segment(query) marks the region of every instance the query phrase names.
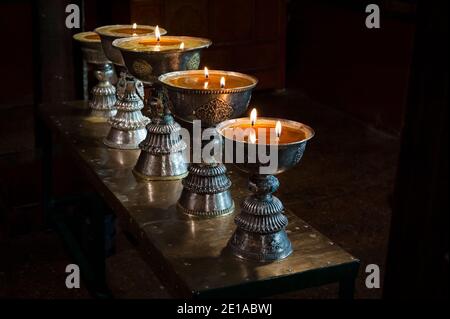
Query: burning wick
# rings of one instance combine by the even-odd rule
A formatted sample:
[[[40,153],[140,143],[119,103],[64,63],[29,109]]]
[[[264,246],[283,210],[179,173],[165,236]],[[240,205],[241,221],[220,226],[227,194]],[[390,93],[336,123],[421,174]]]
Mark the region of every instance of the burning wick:
[[[185,46],[184,42],[181,42],[179,49],[182,50],[184,50]]]
[[[257,116],[257,112],[256,108],[253,108],[251,112],[250,117],[251,126],[253,127],[256,123]]]
[[[276,138],[277,136],[277,142],[278,142],[281,135],[282,130],[282,126],[280,121],[277,121],[275,128]]]
[[[155,50],[158,51],[160,51],[160,44],[161,36],[158,24],[155,28],[154,32],[156,39],[157,42]]]
[[[134,30],[136,30],[137,26],[137,24],[135,23],[133,23],[132,28]],[[137,33],[133,32],[132,36],[133,34],[133,36],[137,36]]]
[[[205,79],[204,85],[204,89],[208,89],[209,83],[208,81],[209,77],[209,72],[207,67],[205,67],[204,70],[204,74],[206,81]]]
[[[224,88],[225,86],[225,77],[221,77],[220,82],[220,88]]]
[[[156,26],[154,31],[157,42],[159,43],[161,39],[161,36],[158,24],[157,26]]]

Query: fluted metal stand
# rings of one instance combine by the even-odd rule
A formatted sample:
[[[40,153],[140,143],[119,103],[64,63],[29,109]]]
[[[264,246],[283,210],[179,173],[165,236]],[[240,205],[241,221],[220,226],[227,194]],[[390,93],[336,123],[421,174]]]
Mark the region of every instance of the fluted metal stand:
[[[144,106],[143,98],[144,94],[144,90],[142,82],[131,77],[122,75],[117,84],[117,99],[116,103],[117,113],[114,117],[110,118],[109,121],[111,128],[108,134],[104,140],[104,144],[112,148],[125,149],[138,149],[139,144],[146,138],[146,125],[150,123],[150,119],[144,116],[141,111]]]
[[[231,181],[227,175],[227,169],[222,163],[218,163],[213,157],[209,159],[202,158],[202,163],[194,163],[190,166],[188,176],[182,182],[183,186],[183,190],[178,203],[179,210],[188,215],[205,218],[213,218],[228,215],[234,211],[234,202],[232,198],[230,190],[231,186]],[[214,141],[221,143],[220,139],[216,139],[218,136],[213,136]],[[204,146],[212,141],[203,141]]]
[[[178,202],[178,208],[184,213],[192,216],[209,218],[223,216],[232,213],[234,209],[234,203],[230,192],[231,182],[226,173],[226,167],[222,164],[192,164],[189,169],[189,174],[182,182],[183,186],[183,190],[180,198]]]
[[[89,103],[91,110],[91,116],[101,118],[108,119],[114,116],[118,112],[115,105],[116,101],[116,91],[115,87],[111,84],[110,80],[114,73],[113,69],[111,64],[107,63],[105,64],[95,64],[95,69],[94,73],[99,83],[93,87],[92,92],[92,99]]]
[[[149,180],[163,180],[180,179],[186,176],[187,172],[187,165],[184,153],[187,144],[182,140],[179,132],[181,128],[179,124],[175,122],[170,114],[167,114],[161,118],[153,118],[152,122],[146,126],[147,134],[146,138],[139,146],[141,152],[133,172],[138,178]]]
[[[252,193],[242,202],[240,214],[236,216],[235,221],[237,228],[230,240],[229,245],[234,254],[239,257],[263,262],[267,262],[285,258],[292,253],[292,246],[285,230],[288,223],[287,217],[283,214],[284,208],[280,200],[272,194],[279,188],[279,180],[274,175],[252,175],[249,180],[249,188]]]

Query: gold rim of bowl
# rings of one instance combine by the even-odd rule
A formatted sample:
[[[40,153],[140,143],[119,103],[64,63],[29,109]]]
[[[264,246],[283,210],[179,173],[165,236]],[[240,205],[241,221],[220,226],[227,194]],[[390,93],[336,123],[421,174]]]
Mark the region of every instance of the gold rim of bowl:
[[[155,35],[147,35],[143,36],[136,36],[113,40],[112,46],[119,49],[122,51],[151,54],[162,54],[183,52],[187,52],[200,49],[207,48],[212,44],[212,41],[209,39],[197,37],[181,36],[164,36],[165,39],[176,39],[182,42],[186,42],[190,40],[194,39],[200,42],[201,44],[194,47],[187,48],[181,49],[177,48],[168,50],[155,51],[143,48],[139,49],[136,48],[132,49],[124,48],[123,44],[128,42],[135,41],[151,39],[156,39]]]
[[[167,81],[170,79],[178,77],[184,75],[204,75],[204,70],[188,70],[186,71],[176,71],[167,73],[159,76],[158,80],[166,86],[176,90],[182,91],[186,92],[187,91],[194,94],[219,94],[234,93],[246,91],[252,89],[256,86],[258,82],[257,78],[243,73],[230,71],[220,70],[208,70],[210,75],[214,75],[233,76],[247,79],[252,83],[245,86],[229,88],[218,89],[200,88],[190,88],[182,86],[177,86]]]
[[[132,24],[117,24],[115,25],[108,25],[99,27],[94,30],[94,31],[102,36],[114,37],[118,38],[122,38],[137,37],[137,36],[133,36],[132,34],[116,32],[111,31],[111,29],[118,28],[132,28]],[[138,28],[148,29],[149,31],[148,33],[140,34],[139,36],[149,36],[153,34],[156,27],[156,26],[145,25],[141,25],[137,24],[137,28],[140,29]],[[162,35],[164,35],[168,32],[163,28],[159,27],[160,33]]]
[[[268,117],[258,117],[257,120],[258,124],[265,121],[273,123],[273,122],[280,121],[284,125],[289,126],[292,128],[302,129],[309,135],[302,140],[289,143],[281,143],[276,145],[281,146],[286,146],[300,144],[307,141],[311,140],[315,135],[315,131],[309,126],[300,122],[285,119]],[[223,131],[235,124],[251,124],[250,118],[239,118],[227,120],[218,124],[216,130],[221,136],[229,140],[231,140],[230,138],[223,134]],[[232,140],[233,142],[248,144],[251,144],[245,141],[240,141]],[[272,145],[267,143],[263,144],[258,143],[257,145]]]

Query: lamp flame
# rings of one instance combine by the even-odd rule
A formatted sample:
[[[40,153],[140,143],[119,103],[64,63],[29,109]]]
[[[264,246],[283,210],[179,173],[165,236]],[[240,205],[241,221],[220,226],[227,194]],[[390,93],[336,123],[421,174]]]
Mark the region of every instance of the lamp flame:
[[[161,38],[160,29],[159,31],[159,27],[158,24],[155,28],[154,32],[155,34],[156,40],[159,42]]]
[[[179,46],[180,50],[184,50],[185,46],[184,42],[181,42],[180,47]]]
[[[252,128],[256,123],[257,117],[257,112],[256,108],[253,108],[250,115],[250,120]]]
[[[282,129],[282,125],[280,121],[277,121],[276,124],[275,128],[275,132],[278,139],[281,135]]]
[[[204,74],[206,79],[210,78],[209,77],[209,71],[207,67],[205,67],[204,70]]]
[[[225,77],[221,77],[220,82],[220,87],[223,88],[225,87]]]

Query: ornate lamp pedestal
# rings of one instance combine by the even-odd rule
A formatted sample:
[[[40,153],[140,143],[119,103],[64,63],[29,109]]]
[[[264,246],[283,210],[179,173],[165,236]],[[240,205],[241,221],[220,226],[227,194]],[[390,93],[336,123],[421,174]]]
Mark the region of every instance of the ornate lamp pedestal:
[[[134,34],[145,35],[153,35],[156,27],[145,25],[109,25],[96,28],[95,32],[99,35],[104,53],[114,64],[117,73],[120,77],[116,85],[117,101],[115,106],[117,109],[117,114],[109,120],[111,128],[108,134],[104,140],[105,145],[113,148],[124,149],[138,149],[140,143],[146,138],[146,131],[145,126],[151,121],[140,112],[144,106],[144,88],[142,82],[136,79],[129,74],[120,51],[112,45],[114,40],[119,39],[133,37]],[[160,33],[165,34],[165,30],[161,28]]]
[[[234,203],[230,192],[231,182],[227,175],[225,166],[221,164],[214,165],[208,164],[192,164],[189,168],[189,174],[182,182],[183,186],[183,190],[177,205],[180,210],[184,213],[191,216],[209,218],[223,216],[234,212]]]
[[[233,150],[240,149],[244,151],[244,163],[235,163],[236,167],[245,172],[250,174],[249,181],[249,188],[251,192],[242,203],[240,214],[236,216],[235,221],[237,228],[229,242],[229,246],[234,254],[241,258],[262,262],[268,262],[283,259],[292,254],[292,247],[285,229],[288,223],[288,219],[284,214],[284,208],[282,203],[273,193],[279,188],[279,180],[271,174],[278,174],[288,170],[297,164],[302,158],[308,140],[314,136],[314,132],[310,127],[294,121],[280,120],[284,128],[288,128],[293,131],[302,132],[297,140],[281,144],[277,143],[272,145],[266,144],[256,144],[247,140],[241,140],[237,141],[233,133],[234,128],[251,124],[249,119],[237,119],[223,122],[218,125],[217,130],[225,139],[225,143],[231,143]],[[260,152],[256,147],[264,147],[262,154],[270,154],[270,160],[276,160],[276,166],[269,172],[260,169],[263,167],[267,168],[266,158],[264,162],[259,159]],[[260,118],[260,122],[273,122],[274,119]]]
[[[284,208],[280,200],[272,194],[278,189],[279,185],[278,179],[272,175],[252,175],[249,179],[249,188],[252,193],[242,202],[240,214],[236,216],[235,221],[237,228],[230,241],[229,245],[235,255],[242,258],[260,261],[262,262],[282,259],[288,256],[292,253],[292,248],[285,229],[288,223],[287,217],[283,214]]]
[[[185,155],[186,143],[181,140],[180,132],[181,127],[173,118],[167,105],[167,100],[158,80],[158,75],[175,70],[182,70],[199,67],[201,50],[210,45],[211,41],[205,39],[189,37],[166,37],[157,43],[155,37],[144,37],[118,39],[113,42],[113,47],[121,51],[125,64],[131,74],[151,87],[157,97],[149,99],[152,112],[152,122],[147,127],[147,138],[139,145],[141,152],[133,172],[138,178],[146,180],[162,180],[181,179],[187,175],[187,160]],[[181,48],[177,45],[170,48],[171,42],[180,43],[186,43],[186,48]],[[152,45],[142,47],[141,43],[154,43],[152,50]],[[164,45],[168,43],[169,48]]]
[[[94,73],[99,83],[93,87],[92,92],[92,99],[89,103],[91,110],[91,115],[95,117],[99,117],[108,119],[114,116],[118,112],[115,105],[116,101],[116,91],[115,87],[111,84],[110,80],[114,73],[113,66],[109,63],[105,64],[99,64],[95,65],[96,69]]]
[[[164,110],[158,99],[158,102],[153,104],[157,109],[151,123],[147,125],[147,137],[139,146],[141,152],[133,172],[137,177],[146,180],[162,180],[179,179],[186,176],[187,165],[184,152],[186,148],[186,144],[181,138],[180,132],[181,128],[179,124],[175,122],[171,114],[167,113],[162,115],[157,114]]]
[[[251,98],[252,89],[256,86],[257,80],[250,76],[239,73],[213,70],[209,71],[207,87],[202,83],[206,82],[204,71],[183,71],[168,73],[158,77],[165,89],[168,99],[168,105],[173,111],[175,115],[187,122],[191,123],[195,120],[200,120],[202,125],[217,134],[214,128],[220,122],[240,115],[246,111]],[[201,163],[191,163],[188,176],[183,181],[183,190],[178,203],[179,209],[184,213],[192,216],[209,218],[222,216],[232,213],[234,209],[234,203],[230,192],[231,182],[226,173],[226,168],[223,164],[203,159]],[[176,84],[185,81],[193,81],[195,78],[198,83],[192,88]],[[229,88],[221,87],[218,80],[222,78],[229,80]]]
[[[119,82],[119,86],[123,85],[124,88],[119,88],[124,93],[119,95],[120,98],[116,101],[117,114],[109,120],[111,128],[108,134],[104,140],[104,144],[112,148],[125,149],[137,149],[139,145],[146,137],[146,125],[150,123],[150,119],[144,116],[141,111],[144,106],[143,98],[144,92],[142,82],[138,81],[131,77],[122,77]]]
[[[187,177],[182,180],[183,189],[177,204],[178,209],[182,212],[188,215],[197,217],[208,218],[218,217],[228,215],[234,211],[234,202],[232,198],[230,190],[231,186],[231,181],[227,175],[227,170],[224,164],[218,163],[204,163],[193,163],[190,165]]]
[[[92,32],[82,32],[74,35],[75,40],[81,43],[83,55],[85,60],[94,67],[94,72],[95,76],[99,82],[92,88],[92,98],[89,102],[92,117],[101,118],[105,120],[115,115],[116,111],[115,105],[116,99],[116,88],[109,82],[114,72],[111,63],[104,54],[101,44],[100,39],[96,33]]]

